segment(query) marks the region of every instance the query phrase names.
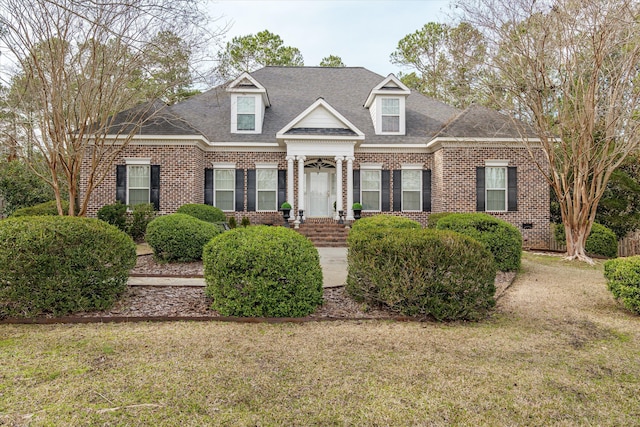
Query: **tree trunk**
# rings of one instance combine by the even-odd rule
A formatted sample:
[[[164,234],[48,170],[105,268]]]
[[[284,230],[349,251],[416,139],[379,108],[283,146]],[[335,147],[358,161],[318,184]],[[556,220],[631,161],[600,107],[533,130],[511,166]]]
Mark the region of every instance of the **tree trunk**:
[[[593,259],[587,255],[585,251],[586,241],[590,231],[590,224],[571,224],[565,223],[566,243],[567,249],[566,260],[578,260],[593,265],[594,263]]]

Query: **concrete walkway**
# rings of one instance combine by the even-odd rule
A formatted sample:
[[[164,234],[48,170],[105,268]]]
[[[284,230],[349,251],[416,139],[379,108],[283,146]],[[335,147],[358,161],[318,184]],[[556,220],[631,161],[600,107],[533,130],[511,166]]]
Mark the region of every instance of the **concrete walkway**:
[[[347,273],[347,248],[317,248],[320,256],[320,262],[323,272],[323,287],[327,288],[341,286],[345,284]],[[131,277],[127,283],[131,286],[190,286],[201,287],[205,286],[205,280],[201,278],[158,277]]]

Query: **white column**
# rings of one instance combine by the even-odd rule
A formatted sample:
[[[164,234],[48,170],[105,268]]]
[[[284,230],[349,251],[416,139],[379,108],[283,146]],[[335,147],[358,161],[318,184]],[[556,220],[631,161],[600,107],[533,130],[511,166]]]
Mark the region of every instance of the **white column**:
[[[353,163],[355,158],[351,156],[346,157],[347,165],[347,215],[346,219],[352,221],[354,220],[353,209],[352,210],[353,200]]]
[[[292,208],[293,218],[297,217],[296,216],[295,204],[294,195],[294,164],[295,156],[286,156],[287,164],[287,202],[291,204]]]
[[[343,187],[343,183],[342,162],[344,158],[341,156],[335,156],[336,166],[336,208],[335,219],[338,220],[340,219],[339,215],[339,211],[343,210],[343,197],[342,193]]]
[[[304,162],[307,158],[304,156],[297,156],[298,164],[298,205],[297,210],[305,210],[304,203]],[[306,215],[301,218],[297,217],[298,220],[302,220]],[[297,216],[297,211],[296,214]]]

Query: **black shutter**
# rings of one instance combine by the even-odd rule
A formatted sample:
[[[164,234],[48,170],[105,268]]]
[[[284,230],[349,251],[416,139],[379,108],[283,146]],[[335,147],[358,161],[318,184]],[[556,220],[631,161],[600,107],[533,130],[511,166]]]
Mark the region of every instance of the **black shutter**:
[[[485,167],[477,167],[476,170],[476,211],[485,211]]]
[[[151,165],[150,170],[151,174],[150,179],[150,202],[154,205],[154,210],[159,211],[160,209],[160,165]]]
[[[235,172],[235,211],[240,212],[244,211],[244,169],[237,169]]]
[[[508,167],[507,183],[508,185],[508,211],[517,211],[517,167]]]
[[[256,211],[256,169],[247,169],[247,211]]]
[[[381,211],[386,212],[390,211],[390,170],[381,170]]]
[[[286,201],[287,193],[286,195],[287,187],[287,170],[278,170],[278,184],[277,207],[278,211],[281,205]]]
[[[127,169],[126,165],[116,165],[116,201],[123,202],[121,203],[126,204],[127,200],[126,195],[127,197],[126,187]]]
[[[204,203],[208,205],[213,205],[214,201],[214,169],[205,168],[204,173]]]
[[[431,170],[423,170],[422,177],[422,210],[426,212],[431,212]]]
[[[398,212],[402,210],[402,170],[393,170],[393,211]]]
[[[356,203],[360,203],[361,198],[360,197],[360,170],[353,170],[353,200],[354,204]],[[353,207],[349,206],[348,208],[349,210]]]

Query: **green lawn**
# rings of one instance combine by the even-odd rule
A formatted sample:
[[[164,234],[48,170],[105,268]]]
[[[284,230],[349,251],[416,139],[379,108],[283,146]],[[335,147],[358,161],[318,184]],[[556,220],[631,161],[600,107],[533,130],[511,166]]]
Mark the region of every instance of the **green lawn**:
[[[640,418],[640,317],[625,312],[613,301],[603,282],[601,268],[569,265],[557,258],[526,255],[522,272],[502,299],[492,319],[477,323],[442,324],[353,321],[298,324],[164,323],[66,325],[0,325],[0,425],[185,426],[222,425],[493,425],[638,425]]]

